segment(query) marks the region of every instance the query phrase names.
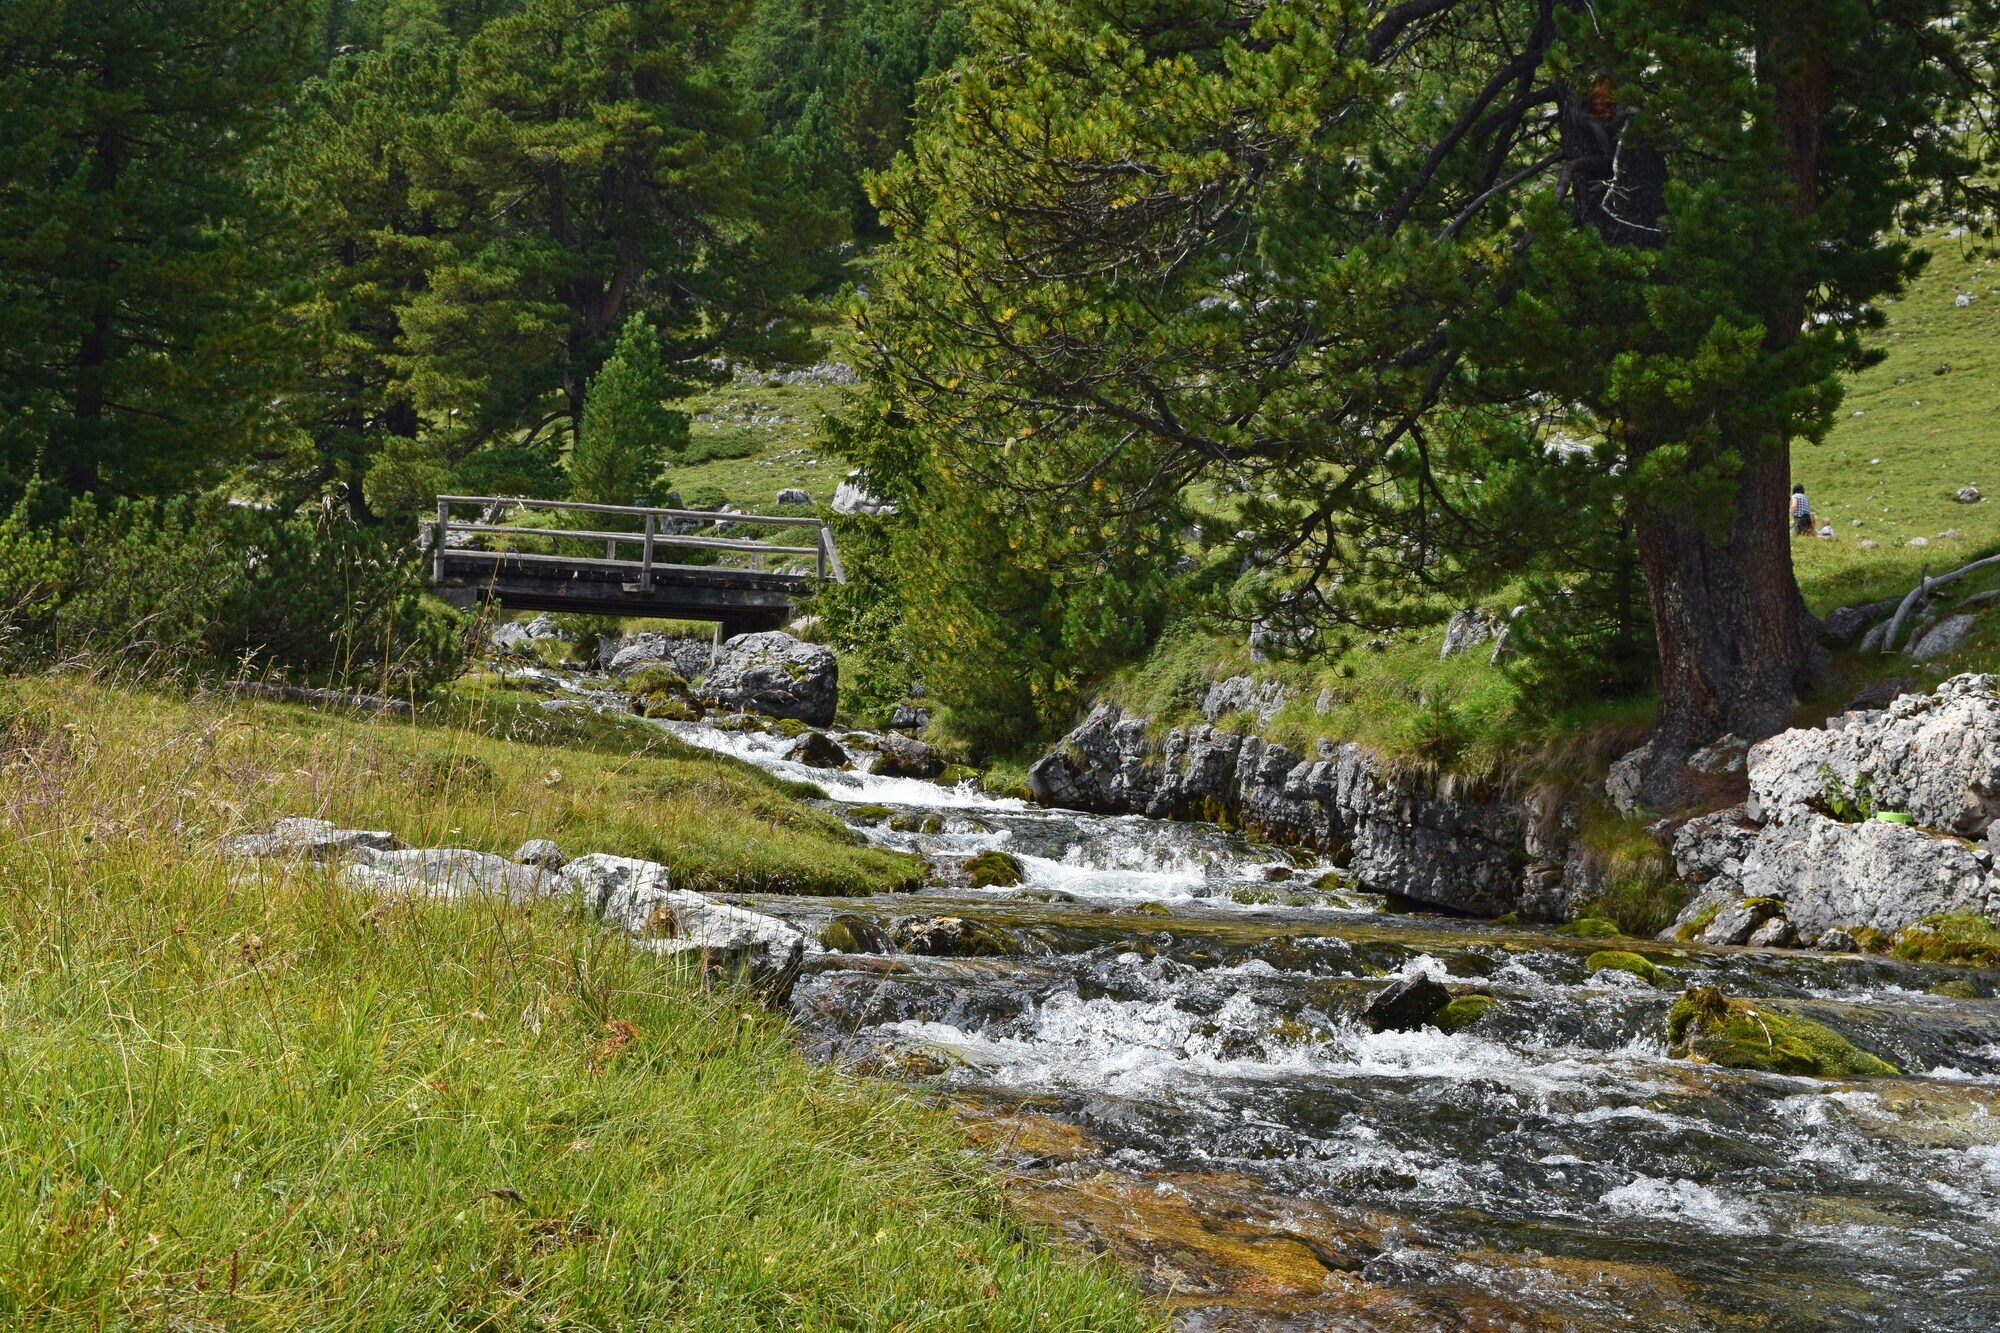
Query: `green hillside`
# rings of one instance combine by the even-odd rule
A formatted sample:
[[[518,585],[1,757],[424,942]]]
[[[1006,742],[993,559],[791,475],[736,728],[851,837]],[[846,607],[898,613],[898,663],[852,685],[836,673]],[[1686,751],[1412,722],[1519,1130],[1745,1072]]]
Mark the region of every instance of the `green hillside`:
[[[1875,336],[1888,356],[1851,382],[1838,424],[1824,445],[1796,447],[1793,467],[1821,514],[1832,520],[1837,534],[1833,541],[1796,542],[1793,550],[1801,582],[1815,610],[1910,588],[1926,567],[1934,574],[2000,548],[2000,262],[1970,260],[1956,240],[1943,239],[1922,279],[1886,309],[1887,327]],[[1980,504],[1959,504],[1955,496],[1968,483],[1987,495]]]

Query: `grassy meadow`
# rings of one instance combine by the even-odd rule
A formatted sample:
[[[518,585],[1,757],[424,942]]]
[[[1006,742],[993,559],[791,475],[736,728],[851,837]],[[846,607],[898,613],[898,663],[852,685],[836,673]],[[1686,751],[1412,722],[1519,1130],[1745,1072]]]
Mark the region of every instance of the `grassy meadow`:
[[[945,1115],[900,1090],[807,1063],[780,1017],[740,1004],[551,901],[524,907],[382,899],[342,891],[324,866],[256,869],[222,859],[221,839],[302,813],[393,830],[411,842],[508,850],[526,836],[553,836],[567,848],[659,856],[711,887],[761,887],[816,866],[821,887],[882,885],[908,869],[850,845],[840,828],[745,766],[668,747],[633,754],[587,726],[508,714],[509,699],[489,697],[456,721],[360,721],[279,705],[157,695],[71,678],[0,681],[0,1238],[0,1324],[19,1329],[921,1329],[1120,1330],[1158,1327],[1118,1279],[1020,1229]]]

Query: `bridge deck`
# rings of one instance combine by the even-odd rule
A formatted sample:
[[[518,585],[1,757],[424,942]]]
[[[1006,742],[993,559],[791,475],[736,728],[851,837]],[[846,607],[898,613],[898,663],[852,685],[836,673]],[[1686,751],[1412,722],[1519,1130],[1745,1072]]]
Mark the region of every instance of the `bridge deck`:
[[[494,497],[441,496],[433,535],[433,580],[445,595],[481,600],[510,609],[719,621],[728,634],[782,626],[822,580],[845,581],[829,527],[816,517],[733,514]],[[607,518],[590,517],[593,527],[531,527],[500,522],[510,510],[617,516],[639,530],[613,530]],[[792,545],[740,536],[699,535],[696,526],[711,532],[749,528],[812,529],[813,546]],[[684,551],[700,554],[716,563],[686,564],[663,556]],[[479,520],[455,520],[453,509],[478,505]],[[604,556],[571,553],[583,543],[603,546]]]

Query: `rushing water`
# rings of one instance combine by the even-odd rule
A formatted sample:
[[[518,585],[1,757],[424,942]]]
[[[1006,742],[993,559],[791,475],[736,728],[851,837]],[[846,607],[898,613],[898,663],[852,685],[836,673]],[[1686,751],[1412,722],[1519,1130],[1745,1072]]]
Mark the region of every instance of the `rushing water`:
[[[681,737],[820,784],[872,840],[947,865],[991,847],[1015,853],[1027,870],[1024,886],[854,900],[745,899],[814,933],[841,912],[882,923],[946,914],[1005,930],[1017,956],[968,958],[826,952],[811,959],[793,1011],[826,1056],[924,1081],[954,1101],[1014,1170],[1019,1198],[1083,1244],[1115,1254],[1169,1300],[1186,1329],[2000,1328],[2000,1002],[1925,994],[1952,970],[1798,952],[1686,949],[1653,953],[1679,985],[1698,980],[1826,1022],[1909,1072],[1902,1078],[1847,1084],[1733,1071],[1668,1058],[1663,1025],[1674,994],[1619,972],[1585,975],[1590,942],[1433,916],[1393,915],[1366,894],[1298,892],[1325,868],[1206,826],[1047,810],[961,788],[789,765],[779,736],[674,724]],[[1352,1015],[1385,977],[1420,969],[1491,992],[1502,1006],[1467,1032],[1372,1033]],[[902,818],[853,817],[867,805],[889,806]]]

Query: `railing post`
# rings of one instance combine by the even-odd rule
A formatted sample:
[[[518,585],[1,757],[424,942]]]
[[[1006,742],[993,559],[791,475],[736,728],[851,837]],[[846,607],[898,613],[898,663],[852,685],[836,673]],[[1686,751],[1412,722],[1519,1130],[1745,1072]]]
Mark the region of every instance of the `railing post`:
[[[438,501],[437,525],[434,537],[433,553],[434,561],[434,582],[442,584],[445,576],[445,552],[446,538],[449,525],[449,501],[440,497]]]
[[[824,583],[827,573],[826,532],[823,524],[818,530],[816,566],[818,579]]]
[[[650,592],[652,588],[656,524],[656,515],[649,511],[645,517],[643,551],[643,564],[641,580],[641,590]]]

